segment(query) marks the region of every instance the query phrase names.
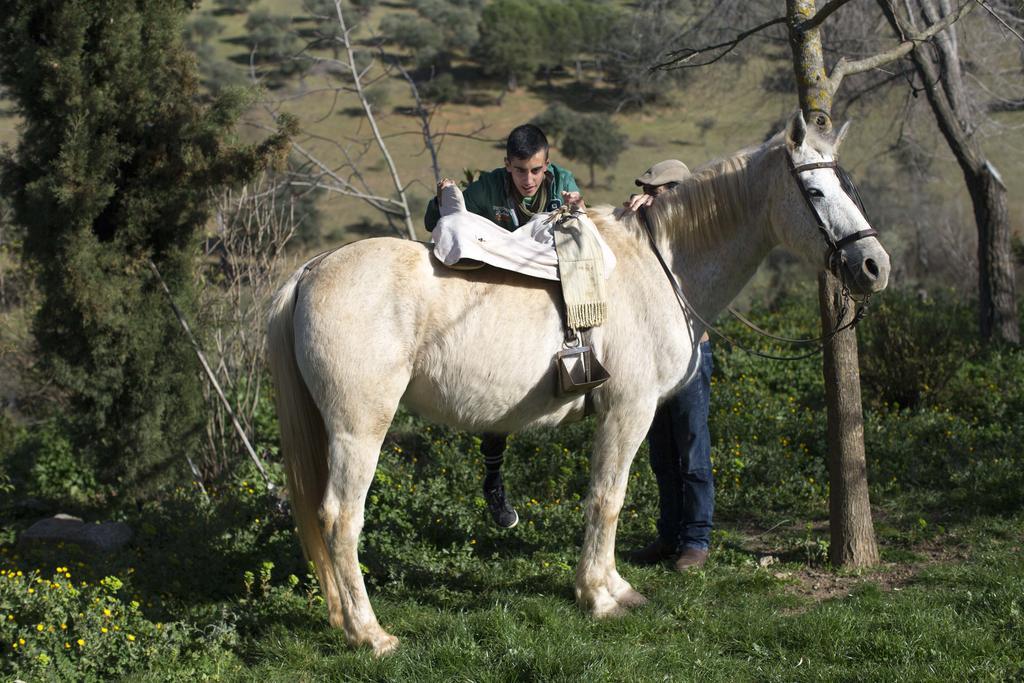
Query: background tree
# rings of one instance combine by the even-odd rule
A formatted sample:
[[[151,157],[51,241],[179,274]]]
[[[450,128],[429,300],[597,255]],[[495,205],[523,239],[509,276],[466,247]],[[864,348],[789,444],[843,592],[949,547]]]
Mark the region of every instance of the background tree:
[[[254,4],[255,0],[214,0],[214,4],[218,7],[219,11],[226,14],[238,14],[245,13]]]
[[[576,120],[579,115],[563,103],[555,102],[529,122],[536,125],[542,129],[551,144],[558,146],[561,139]]]
[[[359,199],[381,213],[399,235],[416,239],[408,188],[402,181],[396,164],[380,128],[371,90],[386,77],[395,59],[388,58],[386,64],[381,64],[382,51],[359,50],[354,36],[356,28],[349,25],[347,11],[340,0],[334,0],[333,9],[323,6],[320,11],[331,10],[335,28],[318,30],[318,36],[304,51],[307,62],[315,62],[328,67],[322,70],[327,80],[326,87],[337,95],[332,102],[355,102],[371,132],[367,138],[355,136],[330,141],[330,149],[344,159],[340,164],[299,142],[293,143],[292,147],[305,170],[293,173],[289,183],[296,188],[311,189]],[[393,188],[394,196],[375,190],[367,180],[365,169],[369,163],[379,163],[386,170]],[[325,47],[325,36],[335,43],[340,59],[329,59],[309,56],[309,47]],[[264,110],[276,120],[288,115],[282,113],[282,103],[269,101],[264,103]],[[426,124],[416,133],[424,136],[428,148],[432,148],[432,134]],[[298,98],[289,95],[286,99],[291,107]],[[328,14],[318,16],[318,22],[326,22]],[[370,161],[368,157],[375,152],[380,156]],[[418,113],[422,113],[424,108],[417,106]],[[416,85],[409,79],[414,91]]]
[[[190,3],[149,0],[63,0],[42,4],[28,0],[11,0],[0,14],[0,77],[23,120],[19,147],[3,159],[2,182],[13,206],[14,220],[26,229],[24,252],[35,268],[41,301],[34,327],[43,372],[65,391],[71,408],[66,413],[76,453],[83,463],[96,462],[106,482],[120,482],[122,492],[139,498],[186,473],[180,457],[195,447],[202,431],[201,389],[193,355],[146,264],[150,260],[159,267],[180,308],[193,312],[193,269],[198,233],[208,219],[210,190],[248,178],[285,150],[292,121],[284,120],[278,133],[256,146],[233,144],[230,130],[247,101],[237,91],[205,107],[198,105],[194,61],[182,44],[181,28]]]
[[[185,28],[187,40],[190,46],[194,47],[207,44],[214,38],[223,32],[224,26],[216,17],[209,13],[201,13],[192,17],[187,23]]]
[[[595,188],[595,167],[599,165],[604,166],[613,164],[626,146],[627,137],[607,114],[593,114],[580,117],[566,129],[560,145],[561,152],[568,158],[588,164],[590,178],[588,187]]]
[[[541,37],[543,31],[542,18],[534,5],[521,0],[497,0],[484,9],[480,25],[480,35],[474,55],[484,73],[504,79],[507,91],[515,91],[520,84],[532,81],[539,64],[543,48]]]
[[[700,3],[686,3],[682,7],[673,0],[642,0],[636,4],[635,11],[618,13],[609,35],[600,48],[603,55],[603,72],[606,80],[619,89],[617,111],[629,106],[642,107],[647,104],[664,104],[671,101],[675,88],[685,76],[683,71],[651,70],[664,60],[670,47],[698,28],[690,12],[696,12]]]
[[[1004,181],[982,147],[976,132],[979,127],[978,109],[967,96],[964,80],[965,69],[960,56],[958,27],[954,25],[936,34],[933,40],[918,45],[909,55],[943,136],[961,169],[973,206],[978,238],[978,309],[980,336],[986,340],[993,338],[1016,344],[1020,342],[1020,323],[1017,310],[1014,266],[1010,240],[1011,229]],[[919,32],[922,24],[933,24],[953,10],[949,0],[905,0],[906,13],[901,16],[887,2],[879,2],[879,6],[897,37]]]
[[[245,23],[245,28],[248,33],[247,39],[251,48],[254,61],[258,64],[271,66],[272,73],[269,83],[273,86],[281,85],[288,76],[302,74],[308,66],[308,61],[300,58],[298,54],[300,44],[297,36],[292,29],[292,18],[286,15],[276,15],[265,9],[257,9],[250,14]]]
[[[572,61],[577,61],[578,56],[590,38],[584,35],[579,14],[579,7],[563,0],[547,0],[538,4],[538,9],[542,18],[542,54],[541,61],[548,86],[551,87],[551,72]]]

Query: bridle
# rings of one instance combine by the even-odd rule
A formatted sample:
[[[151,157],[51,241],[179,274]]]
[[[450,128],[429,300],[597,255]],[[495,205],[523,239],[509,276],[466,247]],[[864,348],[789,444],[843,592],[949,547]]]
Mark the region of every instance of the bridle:
[[[806,353],[792,356],[779,356],[753,350],[737,342],[700,316],[687,299],[678,281],[659,251],[644,207],[639,208],[638,213],[649,239],[652,250],[673,287],[678,302],[684,314],[688,312],[709,330],[731,344],[753,355],[774,360],[801,360],[820,353],[826,343],[844,330],[853,328],[866,316],[870,293],[859,300],[851,294],[842,270],[846,265],[842,248],[858,240],[877,236],[878,232],[871,228],[848,235],[837,241],[832,236],[814,205],[808,190],[800,177],[801,173],[822,168],[830,168],[834,170],[843,189],[862,213],[866,215],[861,197],[850,177],[834,160],[796,165],[787,152],[787,161],[792,175],[811,212],[828,248],[825,267],[841,282],[840,299],[840,309],[836,318],[836,326],[828,333],[816,338],[796,339],[771,334],[756,325],[730,307],[726,309],[742,323],[757,333],[774,340],[794,344],[816,344],[815,348]],[[851,301],[855,303],[854,314],[848,323],[842,323],[849,309],[848,305]]]
[[[845,246],[861,239],[878,236],[878,232],[871,228],[856,232],[836,241],[828,231],[814,204],[807,188],[800,178],[801,173],[823,168],[831,168],[836,174],[842,188],[864,215],[865,211],[860,195],[848,174],[833,160],[796,165],[789,154],[786,155],[789,168],[801,192],[829,249],[826,259],[826,268],[842,281],[840,268],[845,266],[841,249]]]

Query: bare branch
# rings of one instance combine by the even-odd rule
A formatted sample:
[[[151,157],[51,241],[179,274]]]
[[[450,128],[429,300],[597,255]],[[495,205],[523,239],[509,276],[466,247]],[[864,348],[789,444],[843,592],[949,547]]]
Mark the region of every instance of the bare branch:
[[[825,20],[830,15],[851,0],[831,0],[819,10],[811,18],[799,23],[794,27],[796,31],[804,32],[812,30],[819,27]]]
[[[399,196],[399,204],[405,212],[405,221],[409,239],[416,240],[416,235],[403,185],[398,174],[397,168],[383,140],[371,107],[363,90],[361,79],[362,74],[357,66],[355,55],[349,35],[350,31],[346,24],[342,8],[342,0],[335,0],[336,15],[342,31],[342,40],[348,59],[348,63],[353,79],[356,91],[378,146],[384,158],[390,172],[394,186]]]
[[[1024,37],[1007,23],[1005,19],[995,12],[994,9],[989,6],[985,0],[974,0],[980,5],[1005,28],[1018,38],[1022,42],[1024,42]]]
[[[428,112],[421,99],[418,88],[414,80],[401,63],[395,60],[394,64],[408,84],[415,103],[415,112],[420,121],[423,140],[426,147],[430,153],[435,182],[439,184],[442,178],[439,163],[437,150],[434,141],[434,136],[430,124],[434,112]]]
[[[708,65],[720,60],[733,50],[745,39],[757,33],[774,25],[783,24],[787,21],[785,17],[776,17],[737,35],[734,39],[714,45],[697,48],[685,48],[670,52],[668,60],[650,67],[649,71],[678,69],[685,68],[694,68]],[[703,62],[691,63],[692,60],[700,55],[717,50],[725,48],[720,54],[713,58]],[[840,0],[844,2],[849,0]]]
[[[956,10],[946,15],[921,32],[915,33],[903,31],[904,40],[892,49],[860,60],[849,61],[844,57],[840,58],[833,69],[827,85],[832,95],[836,92],[844,77],[878,68],[883,65],[895,61],[908,54],[919,44],[928,40],[960,19],[974,9],[977,0],[972,0],[963,4]]]

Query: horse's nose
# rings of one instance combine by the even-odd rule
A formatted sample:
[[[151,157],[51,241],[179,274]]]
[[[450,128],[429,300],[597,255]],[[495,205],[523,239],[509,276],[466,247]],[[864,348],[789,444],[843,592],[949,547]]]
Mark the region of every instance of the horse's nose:
[[[887,286],[890,267],[888,255],[883,252],[868,256],[861,261],[859,270],[854,266],[854,278],[858,287],[864,292],[877,292],[883,290]]]
[[[871,258],[866,258],[862,264],[862,271],[864,276],[870,281],[876,281],[880,274],[880,269],[875,260]]]

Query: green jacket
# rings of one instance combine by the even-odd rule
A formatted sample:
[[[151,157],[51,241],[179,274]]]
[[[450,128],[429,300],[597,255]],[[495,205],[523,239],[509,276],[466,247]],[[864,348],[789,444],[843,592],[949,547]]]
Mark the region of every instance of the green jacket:
[[[515,208],[518,197],[509,174],[503,167],[489,172],[482,173],[478,179],[470,184],[463,192],[467,210],[490,220],[509,231],[513,231],[524,222],[522,215],[517,216]],[[561,191],[580,191],[575,179],[570,171],[549,162],[547,174],[548,202],[542,211],[554,211],[563,205]],[[424,219],[427,230],[432,232],[440,217],[436,197],[428,203]]]

